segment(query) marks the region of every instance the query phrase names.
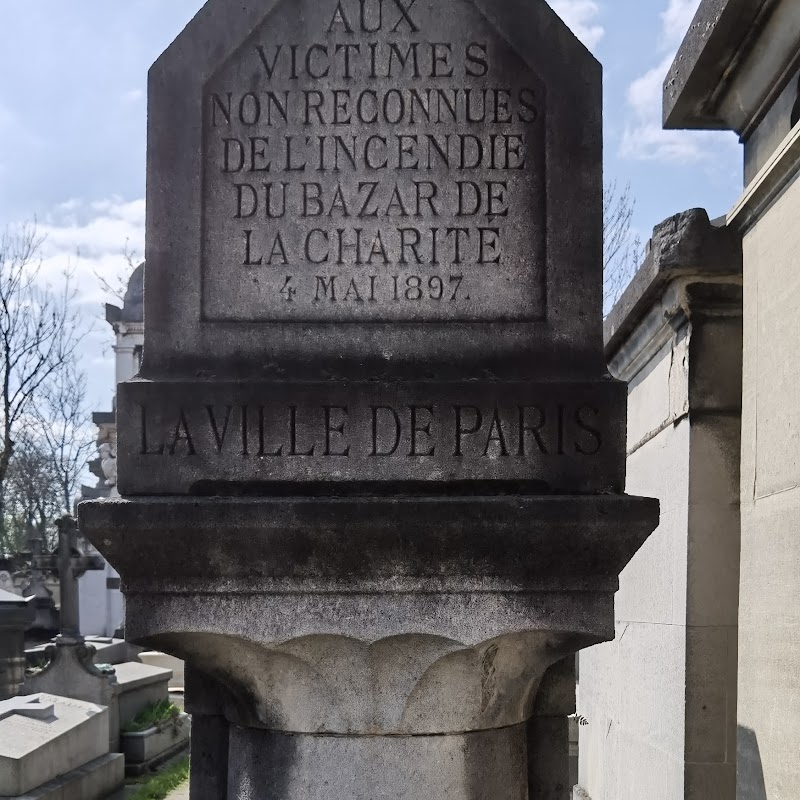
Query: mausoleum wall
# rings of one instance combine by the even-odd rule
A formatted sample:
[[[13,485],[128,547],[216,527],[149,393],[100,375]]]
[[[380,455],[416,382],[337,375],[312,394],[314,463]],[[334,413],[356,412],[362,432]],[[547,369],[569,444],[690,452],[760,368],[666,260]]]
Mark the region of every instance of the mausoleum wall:
[[[740,799],[765,797],[786,800],[797,796],[797,743],[800,739],[798,668],[800,661],[800,540],[797,535],[800,512],[800,366],[797,355],[800,327],[797,311],[800,301],[797,261],[800,237],[797,221],[800,210],[800,186],[795,175],[783,192],[755,221],[744,237],[745,326],[741,504],[742,518],[739,690]],[[775,162],[773,172],[786,172],[790,163]]]
[[[628,382],[627,492],[657,497],[661,507],[660,525],[623,571],[615,601],[615,640],[581,652],[578,712],[587,723],[580,726],[579,787],[592,800],[617,800],[642,797],[675,800],[735,797],[736,645],[739,534],[738,475],[741,336],[741,250],[729,231],[710,223],[704,212],[696,210],[669,219],[655,229],[648,256],[628,291],[606,321],[607,354],[612,374]]]

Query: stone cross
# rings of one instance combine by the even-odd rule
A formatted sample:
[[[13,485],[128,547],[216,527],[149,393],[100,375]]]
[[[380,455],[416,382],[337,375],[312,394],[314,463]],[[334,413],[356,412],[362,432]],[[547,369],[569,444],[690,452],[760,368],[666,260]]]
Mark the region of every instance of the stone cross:
[[[42,702],[44,696],[37,694],[11,698],[11,699],[0,702],[0,720],[15,714],[33,719],[48,719],[54,715],[55,706],[53,702],[48,702],[45,697],[45,702]]]
[[[84,641],[80,631],[78,587],[78,580],[86,571],[103,569],[106,561],[99,555],[73,555],[77,548],[78,529],[76,520],[71,515],[65,515],[56,522],[59,533],[59,544],[57,554],[42,554],[34,552],[31,563],[35,569],[57,571],[59,575],[61,601],[60,614],[60,634],[57,638],[57,643],[64,645],[78,644]]]

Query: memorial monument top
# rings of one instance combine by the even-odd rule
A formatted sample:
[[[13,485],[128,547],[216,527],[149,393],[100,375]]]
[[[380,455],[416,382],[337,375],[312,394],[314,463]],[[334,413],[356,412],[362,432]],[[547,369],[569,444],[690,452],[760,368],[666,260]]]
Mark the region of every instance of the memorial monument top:
[[[210,0],[150,70],[144,362],[138,379],[122,385],[119,394],[119,489],[122,494],[272,494],[292,483],[425,483],[426,488],[463,481],[525,482],[527,491],[597,492],[621,489],[624,476],[624,387],[608,378],[602,350],[602,190],[601,71],[599,65],[543,0],[236,0]]]
[[[211,0],[156,63],[150,73],[146,303],[147,341],[143,375],[225,375],[319,377],[481,377],[490,366],[496,377],[538,377],[552,372],[601,372],[601,69],[545,2],[502,0],[247,0]]]

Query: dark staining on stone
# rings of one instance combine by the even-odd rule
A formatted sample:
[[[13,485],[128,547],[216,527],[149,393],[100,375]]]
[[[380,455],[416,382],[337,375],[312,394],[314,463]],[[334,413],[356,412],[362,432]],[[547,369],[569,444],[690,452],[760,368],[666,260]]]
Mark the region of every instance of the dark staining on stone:
[[[791,128],[794,128],[800,120],[800,77],[798,78],[797,97],[791,112],[790,120],[790,124]]]

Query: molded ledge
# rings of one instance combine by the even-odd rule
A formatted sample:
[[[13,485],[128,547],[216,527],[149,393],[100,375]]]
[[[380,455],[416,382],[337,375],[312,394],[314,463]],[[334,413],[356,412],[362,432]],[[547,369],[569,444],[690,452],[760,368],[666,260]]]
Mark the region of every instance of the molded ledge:
[[[130,639],[184,659],[228,689],[224,714],[234,724],[292,732],[358,735],[422,735],[487,730],[521,724],[531,716],[540,681],[550,666],[573,652],[614,636],[613,597],[619,574],[659,521],[656,500],[623,496],[503,496],[497,497],[227,498],[143,498],[91,501],[79,505],[81,529],[121,572],[127,598],[126,633]]]
[[[263,497],[245,498],[119,498],[84,502],[78,506],[81,530],[121,573],[126,593],[236,592],[241,593],[437,592],[616,591],[619,574],[658,523],[658,502],[654,499],[612,495],[566,496],[513,496],[465,497],[368,497],[346,498]]]
[[[604,323],[605,354],[608,362],[612,361],[626,339],[659,299],[669,283],[680,277],[711,282],[726,277],[741,281],[743,260],[741,236],[736,230],[711,222],[705,209],[691,209],[668,218],[654,227],[646,257],[626,289],[609,314]]]

